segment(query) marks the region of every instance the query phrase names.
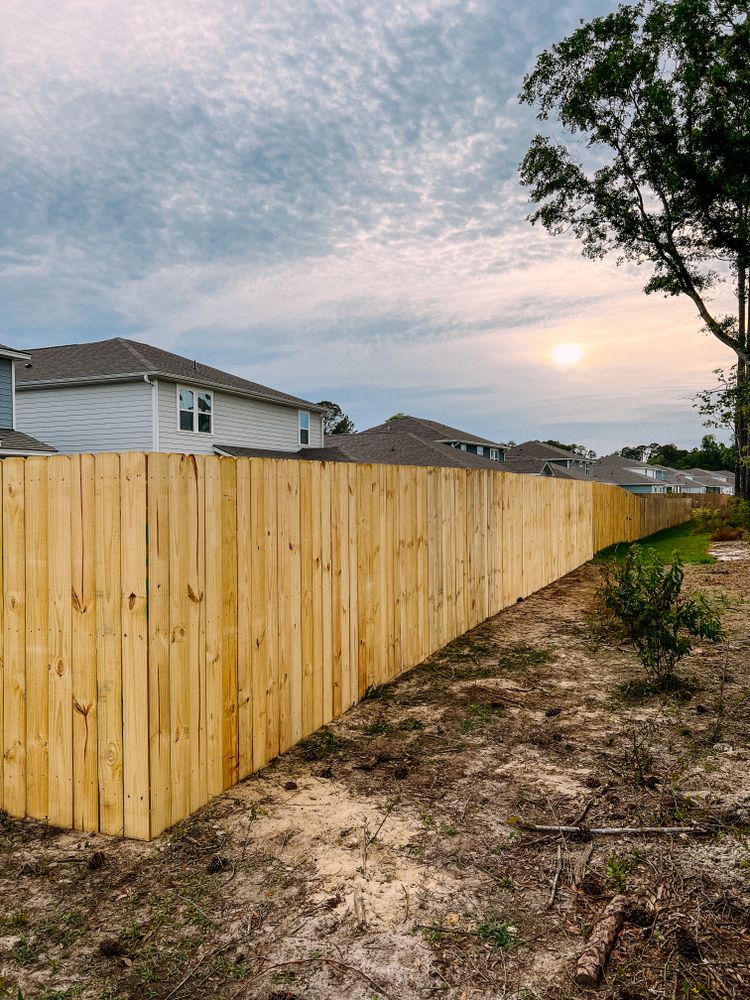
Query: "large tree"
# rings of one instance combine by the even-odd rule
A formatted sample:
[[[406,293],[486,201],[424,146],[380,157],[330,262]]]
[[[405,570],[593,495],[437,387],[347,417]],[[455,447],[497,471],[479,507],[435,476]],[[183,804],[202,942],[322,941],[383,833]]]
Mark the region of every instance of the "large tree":
[[[334,402],[326,400],[318,403],[319,406],[324,407],[323,420],[323,428],[325,437],[338,434],[351,434],[355,433],[355,427],[353,422],[349,416],[343,411],[340,405]]]
[[[540,56],[533,71],[525,79],[520,100],[537,106],[540,120],[557,119],[566,133],[554,139],[537,134],[521,164],[521,176],[538,206],[531,218],[555,234],[572,232],[582,241],[584,254],[596,259],[611,253],[650,269],[646,292],[691,298],[707,330],[736,355],[736,383],[744,389],[750,379],[750,312],[750,30],[748,4],[718,0],[655,0],[620,6],[615,12],[587,23]],[[738,493],[750,499],[750,444],[747,394],[739,391],[734,415]],[[733,282],[736,304],[733,314],[721,315],[711,300],[712,289],[725,280]]]

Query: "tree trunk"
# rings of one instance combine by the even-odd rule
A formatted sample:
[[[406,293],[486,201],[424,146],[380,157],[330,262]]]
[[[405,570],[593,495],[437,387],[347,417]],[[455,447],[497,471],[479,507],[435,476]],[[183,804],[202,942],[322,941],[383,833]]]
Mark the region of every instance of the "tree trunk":
[[[750,372],[747,365],[738,359],[737,372],[737,385],[738,395],[735,419],[735,433],[737,452],[737,459],[735,492],[737,496],[750,501]]]
[[[737,396],[735,414],[735,442],[737,454],[737,460],[735,472],[735,495],[743,499],[750,500],[750,370],[746,362],[738,355],[736,380]],[[747,268],[744,259],[740,258],[738,262],[738,342],[741,349],[746,350],[748,342],[748,280]]]

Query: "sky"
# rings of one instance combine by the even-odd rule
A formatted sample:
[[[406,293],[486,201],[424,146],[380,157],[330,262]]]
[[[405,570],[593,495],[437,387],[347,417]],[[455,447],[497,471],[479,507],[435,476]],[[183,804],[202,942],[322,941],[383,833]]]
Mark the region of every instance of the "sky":
[[[606,452],[630,443],[695,443],[705,431],[691,403],[695,392],[712,384],[712,369],[732,363],[728,351],[703,333],[691,303],[643,295],[646,273],[585,259],[572,238],[553,238],[526,222],[531,206],[517,176],[518,165],[539,124],[516,95],[537,54],[588,18],[614,10],[615,3],[493,0],[4,0],[0,20],[0,342],[20,348],[122,337],[145,341],[311,400],[335,399],[362,430],[398,411],[425,416],[495,439],[553,438]],[[576,365],[560,365],[551,352],[565,343],[580,344],[584,355]]]

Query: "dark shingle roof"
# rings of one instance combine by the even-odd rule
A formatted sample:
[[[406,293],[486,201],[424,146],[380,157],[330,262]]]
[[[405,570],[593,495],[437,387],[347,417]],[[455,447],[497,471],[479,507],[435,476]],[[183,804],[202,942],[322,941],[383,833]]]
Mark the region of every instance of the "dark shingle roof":
[[[0,451],[53,453],[57,451],[55,448],[19,431],[8,429],[0,429]]]
[[[631,485],[652,486],[665,483],[663,480],[655,480],[637,472],[633,472],[615,463],[593,463],[591,478],[596,481],[622,486]]]
[[[574,452],[549,445],[537,440],[531,440],[508,448],[507,456],[523,458],[541,458],[549,460],[558,460],[562,459],[580,461],[586,461],[585,457]]]
[[[31,357],[30,364],[17,366],[16,386],[19,390],[45,384],[72,384],[109,378],[150,375],[173,378],[280,402],[318,410],[317,405],[297,397],[242,378],[150,345],[120,338],[96,342],[32,349],[27,352]]]
[[[395,431],[408,432],[421,439],[431,441],[458,441],[489,446],[504,449],[505,445],[441,423],[427,419],[404,415],[390,420],[361,432],[358,436],[387,433]]]
[[[371,430],[357,434],[341,436],[341,440],[336,442],[336,448],[353,461],[362,463],[410,465],[432,467],[463,468],[478,468],[501,472],[521,472],[520,468],[506,468],[504,463],[455,448],[394,427],[390,427],[384,431]]]
[[[278,451],[258,448],[253,448],[224,445],[215,445],[215,450],[220,453],[231,457],[266,458],[346,462],[350,461],[341,451],[334,447],[314,448],[302,448],[295,452]]]

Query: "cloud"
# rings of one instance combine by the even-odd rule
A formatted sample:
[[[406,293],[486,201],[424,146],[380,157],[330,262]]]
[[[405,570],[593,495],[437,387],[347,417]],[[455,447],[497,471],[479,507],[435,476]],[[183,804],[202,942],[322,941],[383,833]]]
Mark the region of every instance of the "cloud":
[[[641,297],[639,275],[583,260],[572,243],[551,240],[524,222],[528,209],[515,171],[535,124],[514,97],[537,51],[574,27],[577,19],[613,8],[602,0],[564,6],[545,0],[526,6],[489,0],[286,0],[131,0],[6,0],[0,52],[0,170],[0,290],[5,306],[4,340],[21,346],[123,335],[140,337],[293,391],[343,400],[362,427],[393,409],[414,409],[456,423],[465,417],[480,432],[501,423],[521,429],[587,419],[593,437],[598,411],[630,428],[652,419],[655,435],[670,406],[680,411],[688,439],[699,430],[687,400],[724,356],[697,336],[691,353],[674,347],[699,326],[686,307]],[[548,363],[552,344],[570,339],[584,343],[587,354],[581,371],[562,374]]]

